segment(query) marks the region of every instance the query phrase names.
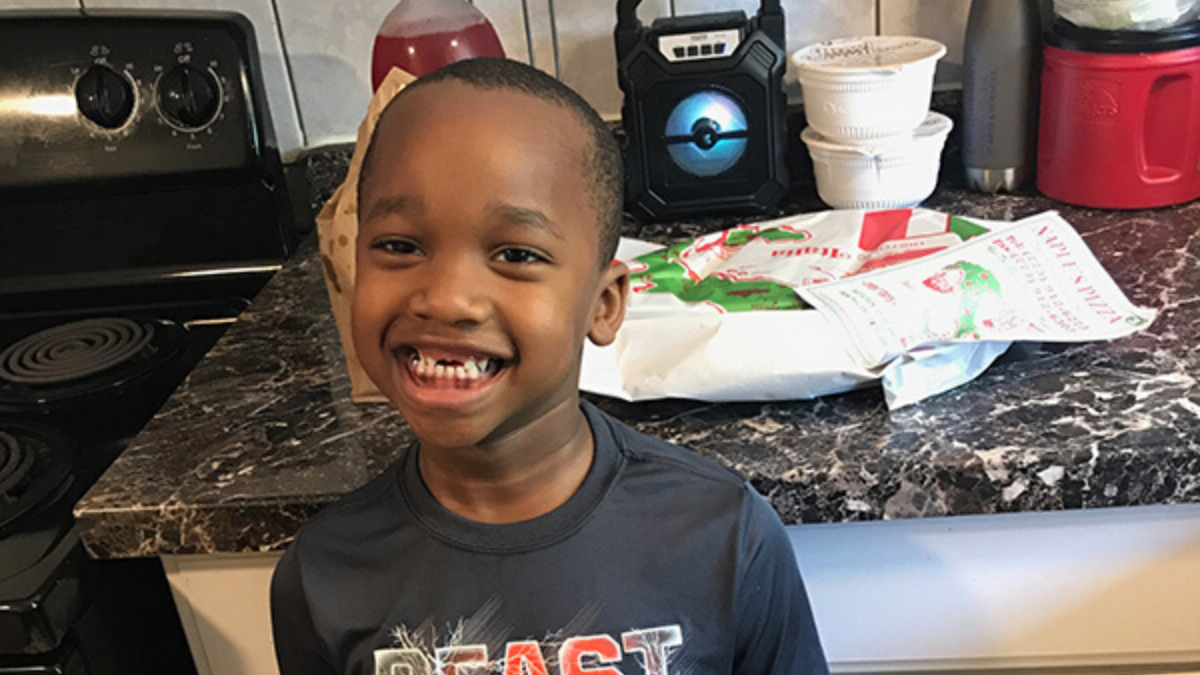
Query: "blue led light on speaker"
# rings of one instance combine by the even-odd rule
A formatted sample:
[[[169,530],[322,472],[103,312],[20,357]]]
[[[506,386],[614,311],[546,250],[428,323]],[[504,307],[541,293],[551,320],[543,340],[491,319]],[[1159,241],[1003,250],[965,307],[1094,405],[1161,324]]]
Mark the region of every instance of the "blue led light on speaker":
[[[732,168],[743,155],[747,147],[748,124],[744,109],[734,98],[720,91],[706,90],[691,94],[678,103],[668,117],[665,130],[668,153],[681,170],[700,177],[716,176]]]

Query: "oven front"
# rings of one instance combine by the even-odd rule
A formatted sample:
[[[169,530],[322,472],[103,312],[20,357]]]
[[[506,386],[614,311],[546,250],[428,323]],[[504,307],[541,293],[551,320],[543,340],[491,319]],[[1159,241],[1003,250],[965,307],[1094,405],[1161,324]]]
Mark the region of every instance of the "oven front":
[[[261,85],[252,29],[242,16],[217,13],[0,13],[0,673],[194,672],[161,569],[155,560],[101,561],[90,559],[80,545],[71,508],[147,422],[293,250],[297,236]]]

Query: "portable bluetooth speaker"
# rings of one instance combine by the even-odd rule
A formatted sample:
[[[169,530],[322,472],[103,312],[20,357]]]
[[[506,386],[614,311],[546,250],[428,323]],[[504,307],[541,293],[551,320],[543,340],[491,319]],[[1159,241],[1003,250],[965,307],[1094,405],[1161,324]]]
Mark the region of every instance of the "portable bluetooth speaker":
[[[689,215],[760,214],[772,211],[786,194],[789,178],[785,163],[785,98],[781,84],[786,65],[784,16],[779,0],[763,0],[756,17],[749,19],[740,11],[656,19],[648,29],[639,22],[635,11],[641,0],[618,0],[615,36],[619,85],[624,94],[622,121],[627,138],[625,208],[641,220],[660,220]]]

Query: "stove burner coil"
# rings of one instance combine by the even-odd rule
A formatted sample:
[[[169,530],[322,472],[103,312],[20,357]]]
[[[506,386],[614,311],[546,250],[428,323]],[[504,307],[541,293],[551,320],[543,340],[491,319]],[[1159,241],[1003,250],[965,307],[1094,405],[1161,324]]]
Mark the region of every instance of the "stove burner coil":
[[[30,385],[53,385],[85,377],[124,363],[140,353],[154,339],[153,325],[138,323],[123,317],[89,319],[61,325],[31,335],[11,345],[0,354],[0,378],[14,383]]]
[[[41,425],[0,421],[0,579],[4,579],[15,563],[7,536],[22,518],[55,500],[71,486],[74,480],[72,473],[74,446],[68,437],[58,430]]]
[[[15,502],[20,488],[29,474],[34,462],[35,455],[22,447],[18,439],[7,433],[0,431],[0,504],[9,504]]]

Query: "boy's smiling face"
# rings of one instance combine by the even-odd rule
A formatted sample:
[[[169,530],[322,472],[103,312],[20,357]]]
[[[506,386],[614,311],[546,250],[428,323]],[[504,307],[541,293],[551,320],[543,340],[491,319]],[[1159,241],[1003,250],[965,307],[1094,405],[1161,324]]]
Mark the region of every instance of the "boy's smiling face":
[[[584,161],[591,137],[567,108],[522,92],[505,89],[481,89],[454,80],[414,88],[394,104],[379,121],[368,180],[362,185],[353,322],[354,345],[364,370],[405,417],[424,447],[492,446],[533,428],[533,441],[578,417],[578,379],[583,340],[589,337],[601,345],[611,342],[623,316],[627,275],[624,265],[601,265],[597,212],[588,196]]]

